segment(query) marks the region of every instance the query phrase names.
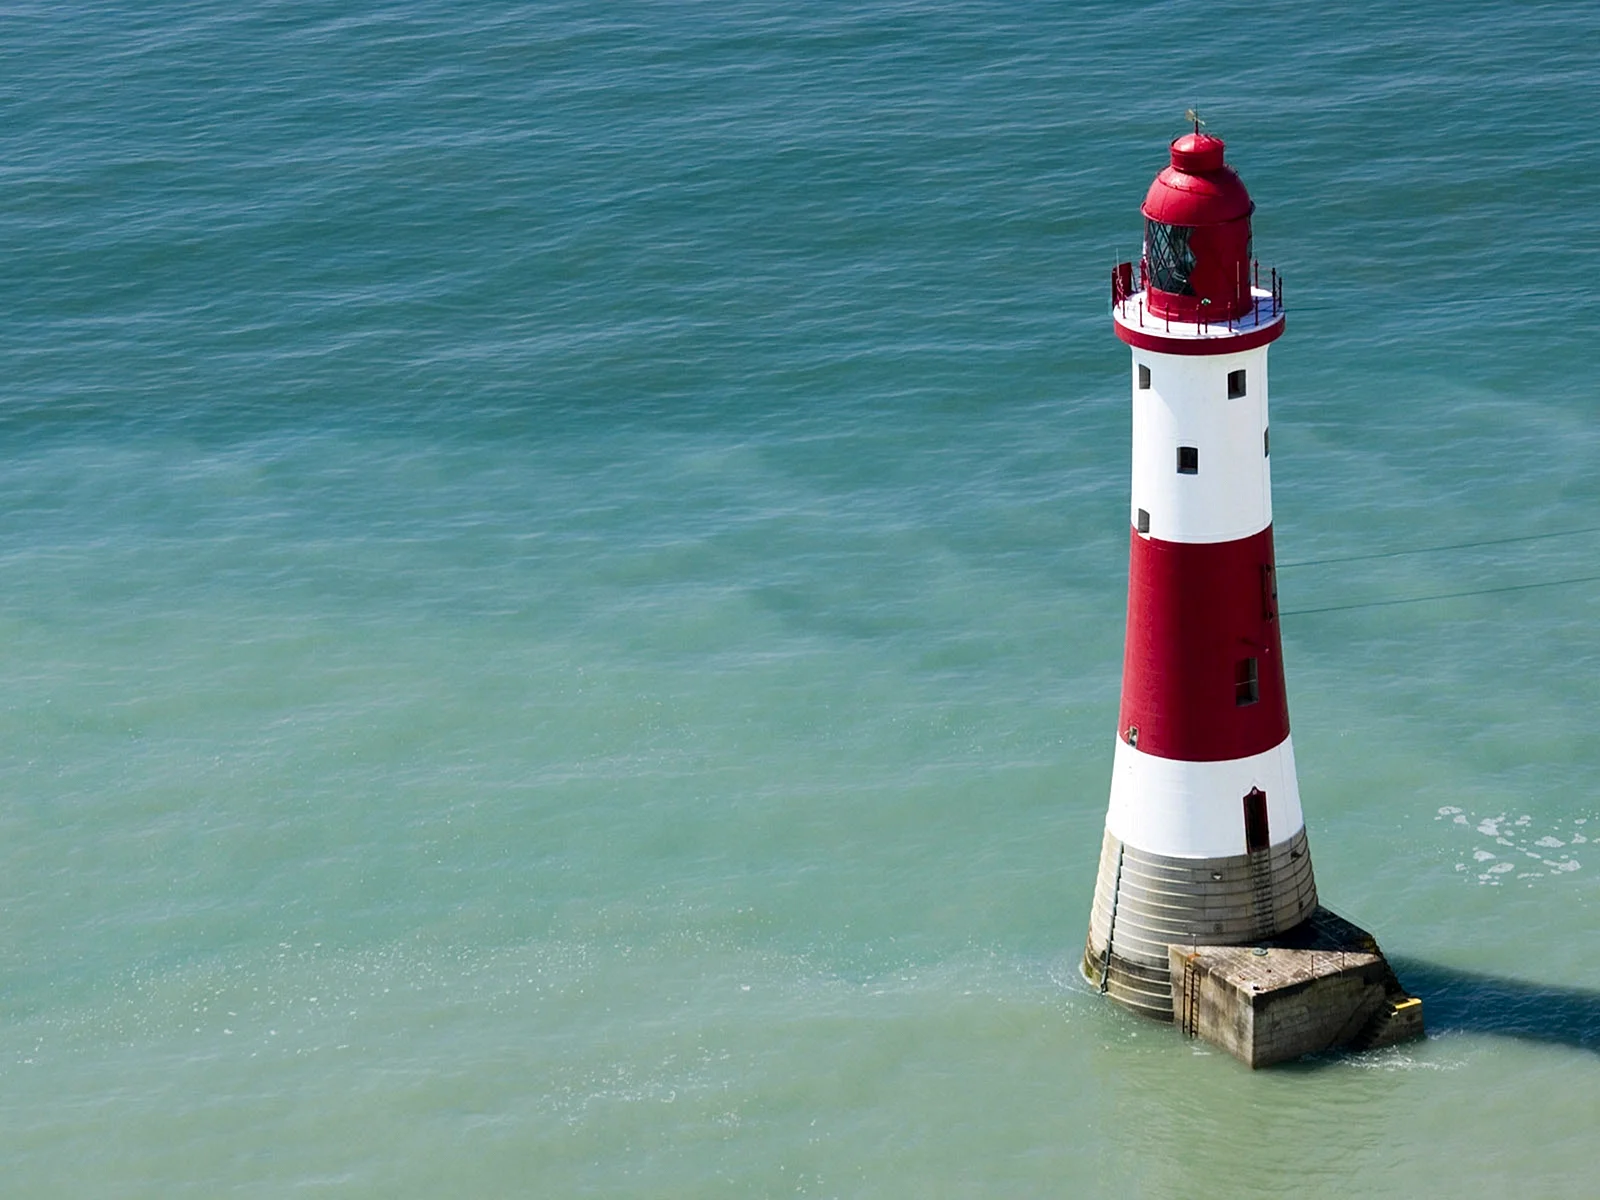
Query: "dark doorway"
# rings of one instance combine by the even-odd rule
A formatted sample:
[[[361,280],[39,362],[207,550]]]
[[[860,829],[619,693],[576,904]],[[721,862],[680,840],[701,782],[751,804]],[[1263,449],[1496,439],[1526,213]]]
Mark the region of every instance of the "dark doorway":
[[[1258,787],[1254,787],[1243,798],[1244,817],[1247,851],[1252,854],[1270,849],[1270,837],[1266,793]]]

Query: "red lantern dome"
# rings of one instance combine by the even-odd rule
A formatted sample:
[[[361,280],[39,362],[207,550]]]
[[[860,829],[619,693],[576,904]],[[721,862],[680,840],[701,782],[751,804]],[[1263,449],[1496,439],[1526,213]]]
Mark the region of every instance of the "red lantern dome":
[[[1142,208],[1146,223],[1143,269],[1148,283],[1149,312],[1176,320],[1211,323],[1240,317],[1253,311],[1251,221],[1254,205],[1241,179],[1224,161],[1224,142],[1211,134],[1193,131],[1171,142],[1171,165],[1160,172],[1149,189]]]

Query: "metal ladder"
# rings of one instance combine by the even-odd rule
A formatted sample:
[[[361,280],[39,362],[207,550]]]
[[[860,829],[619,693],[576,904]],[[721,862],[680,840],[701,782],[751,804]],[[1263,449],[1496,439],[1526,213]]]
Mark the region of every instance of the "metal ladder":
[[[1108,922],[1107,937],[1101,965],[1101,977],[1099,983],[1099,992],[1105,995],[1109,986],[1109,963],[1112,952],[1115,924],[1120,893],[1120,886],[1126,849],[1125,845],[1119,842],[1119,853]]]
[[[1194,968],[1194,960],[1197,955],[1191,954],[1185,958],[1181,993],[1182,997],[1181,1010],[1177,1015],[1182,1033],[1191,1038],[1197,1037],[1198,1027],[1199,974]]]
[[[1251,902],[1256,938],[1265,937],[1275,933],[1275,911],[1271,849],[1265,849],[1251,854],[1249,867],[1251,879]]]

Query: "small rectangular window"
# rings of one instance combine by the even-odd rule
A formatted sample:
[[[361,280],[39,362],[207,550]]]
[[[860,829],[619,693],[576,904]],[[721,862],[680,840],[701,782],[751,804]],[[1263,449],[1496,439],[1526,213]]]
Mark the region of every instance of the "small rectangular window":
[[[1228,377],[1228,398],[1240,398],[1246,396],[1246,372],[1243,368],[1229,372]]]
[[[1275,575],[1275,568],[1271,565],[1263,565],[1261,571],[1263,618],[1269,620],[1276,619],[1278,596]]]
[[[1263,434],[1263,441],[1264,457],[1270,456],[1270,443],[1269,436],[1270,430],[1264,427]]]
[[[1198,448],[1190,446],[1178,446],[1177,451],[1177,472],[1183,474],[1197,474],[1198,468]]]
[[[1257,657],[1249,657],[1236,662],[1235,683],[1236,706],[1244,707],[1259,701],[1259,691]]]
[[[1137,531],[1141,534],[1148,534],[1150,530],[1150,515],[1148,511],[1141,508],[1137,510]]]
[[[1150,369],[1147,365],[1141,364],[1138,367],[1138,388],[1141,390],[1147,390],[1151,388],[1151,373]]]

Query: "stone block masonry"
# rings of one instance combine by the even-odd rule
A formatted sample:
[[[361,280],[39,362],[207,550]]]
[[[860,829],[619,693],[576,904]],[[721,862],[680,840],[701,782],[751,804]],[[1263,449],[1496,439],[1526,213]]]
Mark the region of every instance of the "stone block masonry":
[[[1252,946],[1222,946],[1180,943],[1169,946],[1169,962],[1174,1020],[1187,1035],[1203,1039],[1256,1068],[1334,1049],[1370,1049],[1423,1036],[1422,1001],[1406,994],[1371,934],[1320,906],[1305,922]]]

